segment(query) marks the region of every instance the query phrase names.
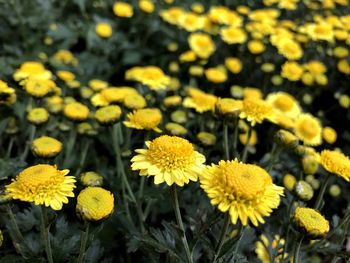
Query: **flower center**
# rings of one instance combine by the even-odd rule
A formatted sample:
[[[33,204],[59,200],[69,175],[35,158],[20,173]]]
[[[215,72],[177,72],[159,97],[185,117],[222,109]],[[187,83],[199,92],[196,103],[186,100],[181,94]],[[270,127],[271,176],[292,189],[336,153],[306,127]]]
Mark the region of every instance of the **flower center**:
[[[169,172],[173,170],[183,169],[190,165],[195,163],[195,152],[192,145],[186,140],[178,137],[165,135],[155,139],[150,145],[148,150],[147,157],[158,167],[165,171]]]
[[[303,133],[305,137],[309,138],[313,138],[313,137],[317,136],[318,132],[318,126],[315,122],[307,120],[303,120],[300,125],[301,132]]]
[[[274,105],[275,107],[284,112],[290,111],[293,107],[294,103],[293,99],[287,96],[280,96],[275,100]]]

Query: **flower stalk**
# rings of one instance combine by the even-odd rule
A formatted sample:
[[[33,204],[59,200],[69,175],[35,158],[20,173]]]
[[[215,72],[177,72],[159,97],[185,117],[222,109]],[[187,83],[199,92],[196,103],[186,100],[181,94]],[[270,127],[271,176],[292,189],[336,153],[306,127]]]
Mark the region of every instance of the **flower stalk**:
[[[77,262],[79,263],[83,263],[84,262],[84,258],[86,253],[86,248],[89,237],[89,232],[90,224],[87,220],[85,221],[84,222],[84,229],[81,234],[81,242],[80,247],[79,254]]]
[[[49,232],[50,226],[48,222],[47,208],[43,205],[41,205],[41,231],[45,248],[46,256],[47,256],[47,260],[49,263],[53,263],[54,262],[53,259],[51,246],[51,242]]]

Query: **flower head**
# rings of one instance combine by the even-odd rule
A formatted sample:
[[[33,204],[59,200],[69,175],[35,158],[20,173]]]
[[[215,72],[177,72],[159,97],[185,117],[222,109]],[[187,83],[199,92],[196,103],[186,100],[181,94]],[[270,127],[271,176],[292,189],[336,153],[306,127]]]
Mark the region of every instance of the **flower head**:
[[[97,35],[103,38],[109,38],[112,34],[112,28],[110,24],[108,23],[103,22],[96,24],[95,30]]]
[[[56,166],[52,166],[47,164],[38,164],[24,169],[16,178],[12,180],[12,183],[6,186],[6,191],[9,196],[14,199],[18,199],[22,201],[33,202],[37,205],[45,205],[46,207],[50,206],[53,210],[61,210],[63,203],[67,204],[68,200],[67,197],[74,197],[73,189],[76,188],[74,184],[76,181],[73,176],[66,176],[70,171],[66,169],[61,171],[57,170]]]
[[[323,167],[329,172],[333,173],[343,178],[347,181],[349,182],[350,180],[350,159],[342,153],[340,152],[328,150],[323,150],[320,155],[320,162]]]
[[[195,52],[198,57],[205,59],[209,58],[215,51],[215,45],[213,41],[209,35],[202,33],[193,33],[189,36],[188,41],[191,49]]]
[[[90,172],[86,172],[82,174],[81,174],[80,178],[80,182],[85,186],[102,186],[103,182],[103,177],[97,173],[92,171],[88,171]]]
[[[271,117],[272,115],[272,107],[265,101],[261,99],[249,98],[243,100],[243,106],[242,111],[240,114],[240,118],[244,119],[245,117],[250,122],[253,127],[256,123],[262,123],[263,120]]]
[[[77,198],[77,203],[76,210],[79,215],[85,220],[90,221],[98,221],[106,218],[113,212],[114,208],[114,197],[111,192],[100,187],[87,187],[80,192]]]
[[[186,97],[183,102],[183,105],[188,108],[194,108],[197,112],[202,113],[207,111],[211,111],[215,109],[215,105],[218,99],[217,97],[211,94],[208,94],[198,89],[194,88],[189,88],[188,92],[190,96],[191,97]]]
[[[142,130],[153,130],[157,132],[161,132],[161,131],[158,127],[162,119],[162,115],[159,109],[155,108],[147,108],[143,109],[139,109],[127,114],[128,120],[123,122],[126,127]]]
[[[113,6],[113,11],[116,16],[121,17],[129,18],[133,16],[133,7],[129,3],[117,1]]]
[[[95,114],[95,118],[99,123],[104,125],[111,124],[112,124],[118,121],[120,117],[121,113],[121,110],[119,106],[117,105],[108,105],[110,106],[105,106],[101,108],[98,109]]]
[[[264,263],[270,263],[271,261],[271,257],[269,252],[269,248],[270,249],[278,250],[278,255],[274,258],[274,262],[278,263],[282,262],[282,258],[283,250],[282,246],[283,246],[285,242],[286,241],[279,236],[280,235],[275,235],[273,241],[272,239],[272,243],[263,233],[260,237],[260,240],[255,243],[256,247],[255,251],[257,255],[258,258]],[[288,256],[286,252],[284,256]]]
[[[3,104],[10,105],[16,102],[16,95],[15,90],[7,85],[7,83],[1,80],[0,81],[0,105]]]
[[[310,114],[300,114],[298,118],[296,120],[294,129],[297,137],[304,142],[305,145],[309,145],[314,146],[320,145],[322,142],[322,127],[318,119],[314,117]]]
[[[266,101],[272,106],[274,111],[279,114],[282,114],[288,117],[292,118],[296,118],[301,112],[301,108],[299,104],[295,98],[289,94],[284,92],[277,92],[275,93],[271,93],[267,96]]]
[[[45,108],[34,108],[28,112],[27,119],[29,122],[35,125],[39,125],[44,123],[48,121],[49,117],[49,114]]]
[[[65,116],[70,119],[74,121],[83,121],[87,119],[89,114],[89,110],[88,107],[81,103],[77,102],[73,102],[66,105],[63,110]]]
[[[238,219],[246,226],[249,220],[255,226],[266,221],[262,218],[271,214],[273,209],[277,208],[280,203],[280,196],[283,195],[283,188],[273,184],[272,179],[266,171],[258,166],[251,164],[245,164],[235,161],[220,161],[218,165],[214,164],[205,168],[200,177],[201,186],[211,200],[211,205],[218,205],[218,209],[223,212],[229,212],[233,224],[236,224]]]
[[[47,158],[51,158],[57,156],[62,150],[62,143],[56,139],[51,137],[46,136],[42,136],[42,137],[35,139],[32,143],[32,150],[35,155],[40,157]]]
[[[201,154],[194,150],[193,145],[185,139],[174,136],[163,135],[151,141],[146,142],[147,149],[139,149],[135,152],[140,153],[131,159],[132,164],[131,166],[132,170],[140,170],[139,174],[142,176],[154,176],[154,183],[159,184],[165,182],[170,186],[175,183],[180,186],[182,186],[190,181],[196,181],[203,168],[203,164],[205,161],[205,157]]]
[[[294,224],[312,238],[318,238],[323,237],[328,233],[330,228],[328,220],[325,219],[317,210],[310,208],[302,207],[298,207],[295,212],[293,219]]]

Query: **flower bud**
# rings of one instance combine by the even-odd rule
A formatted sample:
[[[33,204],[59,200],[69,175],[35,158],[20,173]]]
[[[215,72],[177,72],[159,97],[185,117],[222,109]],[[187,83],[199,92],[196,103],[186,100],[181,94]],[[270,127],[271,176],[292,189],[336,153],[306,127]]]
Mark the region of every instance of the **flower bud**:
[[[314,174],[317,172],[319,165],[319,163],[317,159],[316,155],[307,155],[302,158],[302,164],[304,172],[307,174],[313,175]]]
[[[308,201],[312,199],[314,193],[313,189],[310,184],[305,181],[299,181],[295,184],[294,191],[296,194],[301,200]]]

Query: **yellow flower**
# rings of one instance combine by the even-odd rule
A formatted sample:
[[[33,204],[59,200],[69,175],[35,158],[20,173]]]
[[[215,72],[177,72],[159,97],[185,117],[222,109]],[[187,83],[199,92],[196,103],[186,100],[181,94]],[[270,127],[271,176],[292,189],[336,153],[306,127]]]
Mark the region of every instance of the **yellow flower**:
[[[174,111],[171,115],[171,120],[177,123],[182,123],[182,124],[187,122],[187,116],[186,112],[181,110],[176,110],[178,111]]]
[[[203,75],[204,70],[202,66],[194,65],[190,67],[189,69],[189,73],[192,77],[193,76],[199,77]]]
[[[301,47],[298,43],[291,39],[287,38],[284,38],[280,40],[277,45],[278,51],[281,54],[286,58],[290,60],[296,60],[300,59],[303,55],[303,51]]]
[[[50,206],[53,210],[61,210],[63,203],[67,204],[68,200],[67,197],[74,197],[73,189],[76,188],[74,184],[76,181],[73,176],[66,176],[70,171],[66,169],[61,171],[57,170],[56,166],[52,166],[47,164],[39,164],[27,168],[20,172],[15,179],[12,180],[11,184],[6,186],[6,191],[9,196],[14,199],[18,199],[22,201],[30,202],[34,202],[35,205],[45,205],[46,207]]]
[[[301,112],[301,108],[297,100],[291,95],[285,92],[274,92],[276,93],[271,93],[267,95],[266,101],[272,106],[274,111],[279,114],[282,114],[288,117],[292,118],[296,118]]]
[[[160,10],[159,14],[162,19],[167,22],[171,24],[177,24],[180,16],[184,13],[184,10],[182,8],[178,7],[172,7],[166,10]]]
[[[329,42],[333,42],[334,40],[334,34],[332,25],[323,22],[323,23],[316,24],[312,24],[307,27],[307,32],[312,39],[317,41],[320,40],[324,40]]]
[[[8,86],[7,83],[1,80],[0,81],[0,104],[10,105],[16,102],[17,97],[14,89]]]
[[[194,51],[190,50],[188,51],[187,51],[181,54],[179,57],[180,62],[192,62],[196,60],[197,58],[196,53]]]
[[[165,106],[169,107],[173,106],[177,106],[181,105],[182,101],[182,100],[181,96],[175,95],[171,96],[169,96],[165,98],[164,98],[163,102]]]
[[[25,91],[30,95],[34,97],[41,98],[45,96],[50,92],[53,91],[56,86],[56,84],[51,80],[41,79],[37,79],[29,78],[23,83],[25,83],[24,86]]]
[[[81,183],[85,186],[102,186],[103,182],[103,177],[95,172],[89,171],[91,172],[86,172],[82,174],[81,173],[80,179]]]
[[[42,136],[39,138],[35,139],[32,143],[32,150],[35,155],[39,157],[47,158],[51,158],[57,156],[62,150],[62,143],[56,139],[51,137],[46,136]]]
[[[103,38],[109,38],[112,34],[112,28],[110,24],[105,22],[101,22],[96,25],[95,30],[97,35]]]
[[[120,119],[121,111],[120,107],[117,105],[108,105],[110,106],[105,106],[98,109],[95,113],[95,118],[99,123],[103,125],[107,125],[112,124],[116,122]]]
[[[218,98],[212,94],[208,94],[198,89],[194,88],[189,88],[188,92],[190,96],[191,97],[186,97],[184,100],[183,105],[188,108],[194,108],[197,112],[202,113],[207,111],[211,111],[215,109],[215,105]]]
[[[223,28],[220,30],[220,32],[222,40],[228,44],[241,44],[245,42],[247,38],[246,32],[243,29],[235,27],[231,26],[233,27],[229,27]]]
[[[100,91],[107,88],[108,87],[108,83],[105,81],[97,79],[93,79],[88,82],[88,86],[94,91]]]
[[[59,96],[54,96],[50,97],[47,97],[45,100],[45,102],[47,106],[49,112],[52,113],[57,113],[61,111],[63,107],[63,99]]]
[[[252,40],[248,42],[248,51],[249,49],[250,53],[255,54],[260,54],[264,52],[266,48],[265,47],[265,46],[261,41],[257,40]]]
[[[337,139],[337,132],[331,127],[324,127],[322,131],[322,136],[325,141],[330,144],[336,143],[335,142]]]
[[[74,121],[83,121],[87,119],[89,115],[89,111],[88,107],[78,102],[73,102],[66,105],[63,110],[65,116],[70,119]]]
[[[349,157],[340,152],[328,150],[323,150],[320,155],[320,162],[324,169],[331,173],[335,174],[343,178],[347,181],[349,182],[350,180],[350,162]]]
[[[259,99],[252,98],[248,98],[243,100],[243,106],[242,111],[239,116],[240,118],[244,119],[246,118],[251,124],[253,126],[257,123],[261,123],[265,119],[271,118],[272,116],[272,108],[266,101]]]
[[[49,117],[49,114],[45,108],[34,108],[28,112],[27,119],[29,122],[35,125],[39,125],[44,123],[48,121]]]
[[[143,12],[148,13],[152,13],[154,10],[155,9],[154,4],[152,1],[153,0],[139,0],[139,7]]]
[[[277,253],[276,251],[277,256],[275,257],[273,262],[278,263],[282,262],[283,247],[285,242],[286,241],[279,236],[280,235],[275,235],[271,243],[268,238],[263,234],[261,235],[260,236],[260,240],[255,243],[256,247],[255,252],[262,263],[268,263],[272,262],[269,250],[274,250],[278,249]],[[289,254],[285,253],[284,257],[287,257],[288,255]]]
[[[202,170],[205,162],[205,157],[201,154],[194,150],[193,145],[185,139],[174,136],[163,135],[151,141],[146,142],[147,149],[139,149],[135,151],[139,154],[131,159],[132,164],[131,166],[132,170],[140,170],[140,176],[154,176],[154,183],[159,184],[165,182],[170,186],[175,183],[180,186],[183,186],[191,181],[197,181],[198,177]]]
[[[226,81],[227,79],[227,75],[225,71],[217,67],[215,68],[209,68],[204,71],[206,77],[210,82],[217,83],[222,83]]]
[[[189,36],[188,40],[191,50],[193,50],[199,58],[205,59],[209,58],[215,51],[215,45],[213,41],[209,35],[202,33],[193,33]]]
[[[272,179],[266,171],[258,166],[251,164],[245,164],[235,161],[220,161],[218,165],[213,164],[206,167],[200,176],[200,180],[201,186],[211,200],[211,205],[218,205],[218,209],[223,212],[229,212],[233,224],[236,224],[239,218],[243,226],[247,226],[249,220],[255,227],[260,223],[265,223],[263,217],[270,216],[272,210],[278,207],[280,203],[280,196],[283,195],[283,188],[273,184]]]
[[[344,94],[343,94],[339,96],[338,101],[341,107],[346,108],[346,109],[350,107],[350,97],[348,95]]]
[[[130,109],[139,109],[143,108],[147,106],[147,103],[144,97],[141,95],[137,93],[133,94],[131,94],[125,97],[124,101],[123,102],[124,106]]]
[[[102,90],[99,95],[100,95],[100,100],[108,105],[108,104],[112,103],[116,103],[123,102],[126,97],[129,96],[134,95],[139,93],[133,88],[129,87],[110,87],[112,88],[107,88]],[[103,104],[99,104],[99,106],[106,106]]]
[[[293,222],[304,231],[308,235],[312,238],[316,239],[317,238],[321,238],[325,236],[329,231],[330,228],[328,220],[327,220],[316,210],[311,208],[301,207],[297,207],[295,213],[293,217]]]
[[[263,94],[260,89],[252,87],[245,87],[243,90],[243,98],[246,99],[262,99],[263,95]]]
[[[337,67],[339,71],[340,72],[344,74],[349,75],[350,73],[350,66],[349,62],[345,59],[342,59],[338,62]]]
[[[314,146],[320,145],[322,142],[322,127],[318,119],[314,117],[310,114],[300,114],[298,118],[296,120],[294,129],[297,137],[304,142],[305,145],[309,145]]]
[[[59,50],[53,55],[53,59],[57,61],[58,62],[65,64],[70,64],[74,66],[77,65],[78,61],[77,60],[72,53],[68,50]]]
[[[42,80],[45,79],[49,79],[52,77],[52,73],[50,71],[46,70],[43,64],[39,62],[33,61],[27,61],[22,64],[19,69],[16,70],[13,76],[16,81],[18,81],[29,78]]]
[[[229,98],[220,98],[216,103],[216,108],[218,113],[225,115],[231,115],[235,116],[239,114],[241,111],[243,107],[243,103],[241,100],[237,100]]]
[[[113,6],[113,11],[116,16],[121,17],[129,18],[133,16],[133,7],[129,3],[117,1]]]
[[[155,108],[146,108],[144,109],[139,109],[127,114],[128,120],[123,122],[125,126],[131,128],[143,130],[143,129],[148,130],[153,130],[157,132],[161,132],[161,131],[158,127],[162,119],[162,115],[159,109]]]
[[[98,221],[106,218],[111,215],[114,209],[114,197],[111,192],[100,187],[87,187],[80,192],[77,198],[77,203],[76,210],[79,215],[84,219],[82,220],[91,221]]]
[[[204,26],[204,21],[203,17],[191,12],[183,12],[179,17],[178,21],[178,25],[183,28],[187,31],[189,32],[193,32],[202,29]]]
[[[130,69],[126,72],[126,79],[134,80],[139,82],[153,90],[165,90],[170,84],[170,77],[164,74],[163,70],[161,68],[154,66],[147,66],[145,67],[137,67]]]
[[[201,132],[199,133],[198,133],[196,137],[197,137],[197,138],[202,144],[206,146],[210,146],[215,145],[216,141],[216,136],[214,134],[206,132]]]
[[[325,65],[321,62],[316,60],[313,60],[309,62],[305,65],[306,68],[313,77],[315,77],[322,74],[326,73],[327,69]]]
[[[254,146],[256,145],[258,141],[257,133],[254,129],[253,131],[252,129],[251,134],[249,138],[249,144],[250,146]],[[248,137],[247,135],[249,134],[245,133],[244,133],[239,135],[239,139],[242,144],[246,145],[248,141]]]
[[[296,62],[292,62],[286,61],[282,66],[281,76],[291,81],[296,81],[300,80],[304,71],[302,67]]]
[[[60,70],[56,72],[57,76],[62,80],[67,83],[68,82],[72,81],[75,79],[75,75],[72,72],[68,71]]]
[[[170,122],[165,125],[165,129],[172,135],[178,136],[182,136],[187,134],[187,129],[181,125],[177,123]]]
[[[241,72],[242,68],[242,64],[239,58],[231,57],[229,57],[225,59],[225,65],[230,72],[234,74],[237,74]]]

